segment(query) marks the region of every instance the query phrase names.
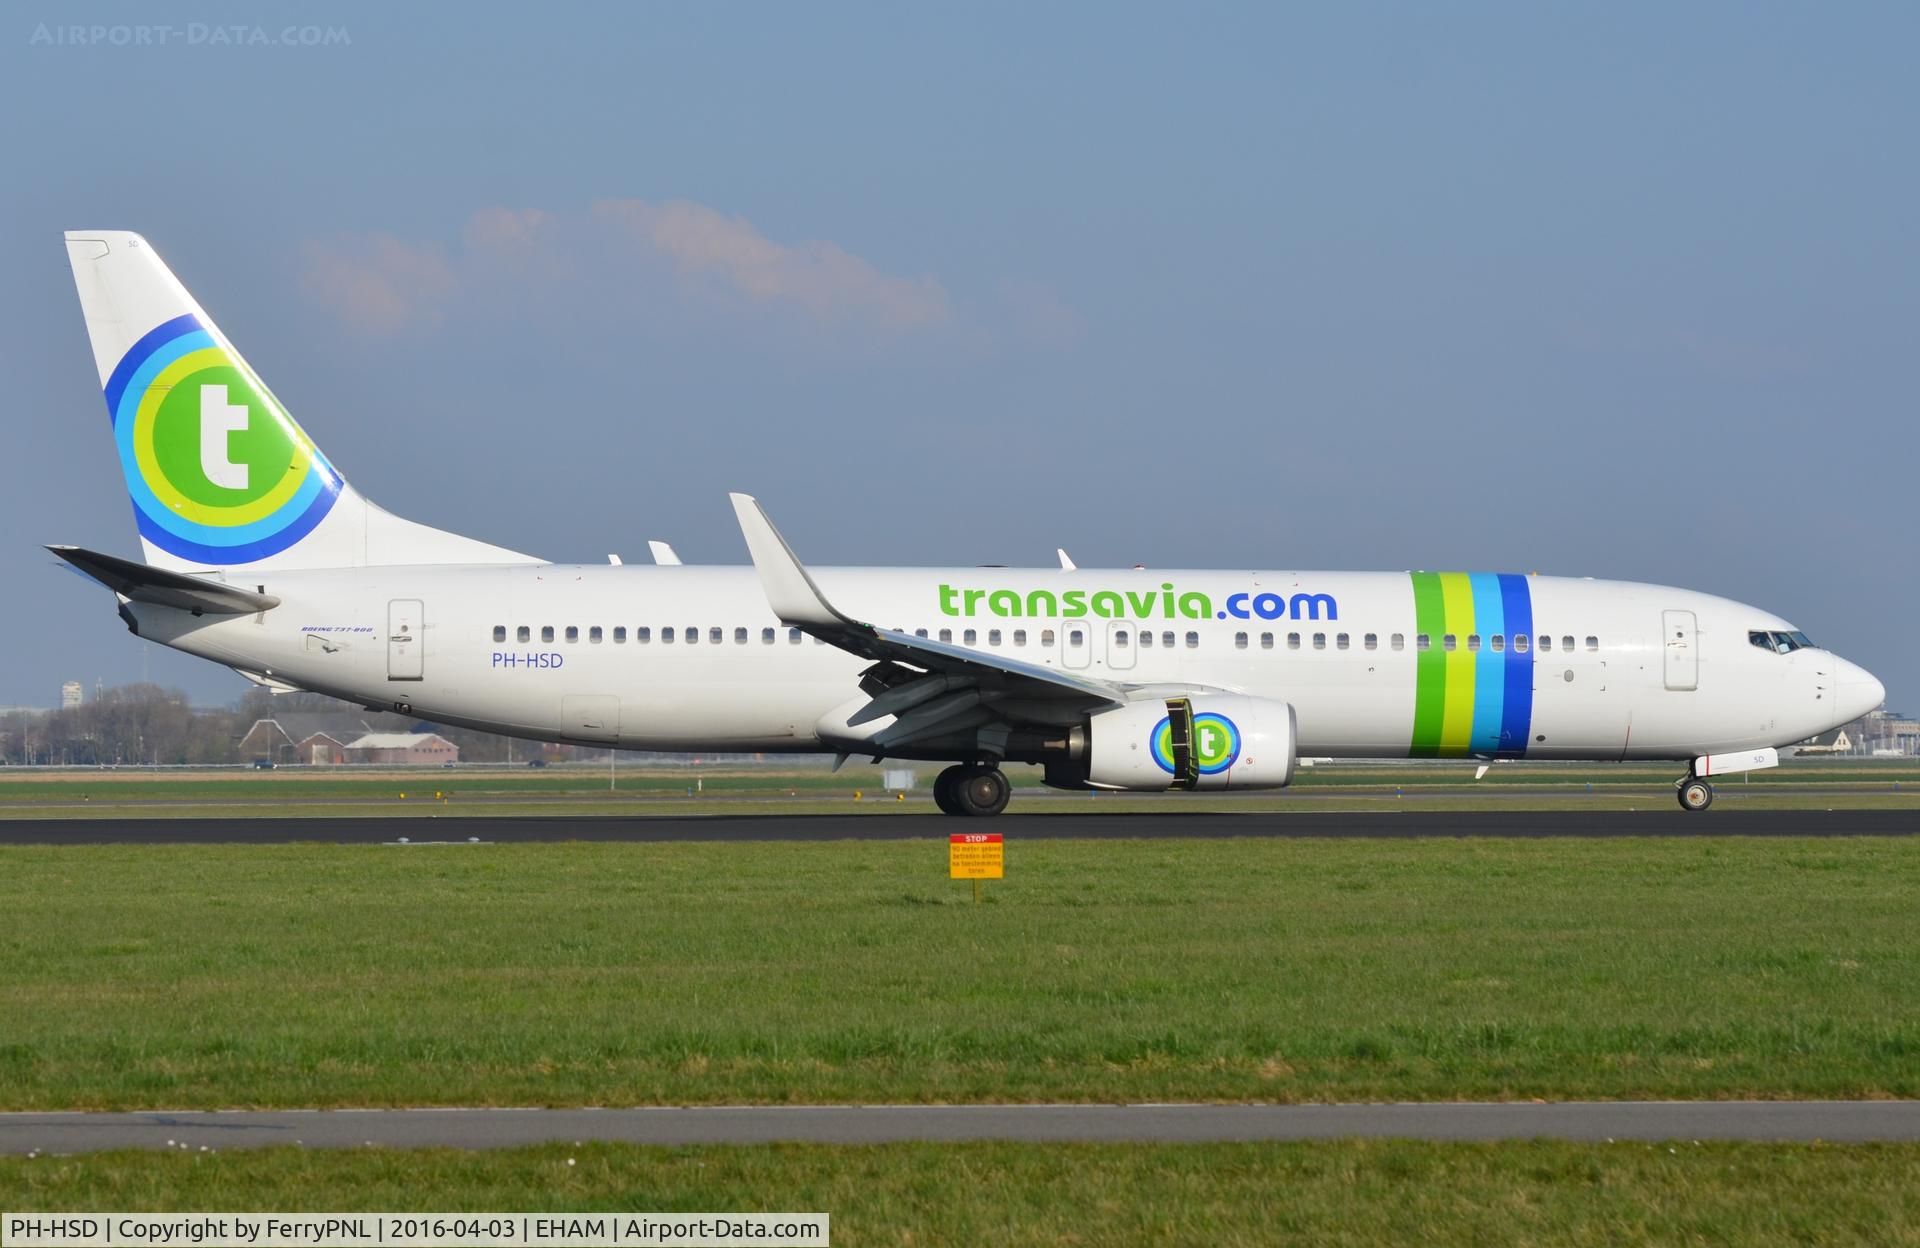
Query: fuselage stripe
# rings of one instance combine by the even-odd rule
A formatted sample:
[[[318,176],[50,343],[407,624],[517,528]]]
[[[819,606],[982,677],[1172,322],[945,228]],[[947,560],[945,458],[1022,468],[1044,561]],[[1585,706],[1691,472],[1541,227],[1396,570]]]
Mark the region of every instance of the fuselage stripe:
[[[1476,687],[1475,654],[1467,649],[1466,637],[1476,628],[1471,577],[1465,573],[1440,573],[1440,579],[1445,615],[1444,637],[1436,639],[1443,647],[1446,694],[1440,749],[1441,757],[1464,757],[1468,754],[1472,731]],[[1445,637],[1453,638],[1453,649],[1445,649]]]
[[[1499,577],[1495,574],[1473,573],[1470,577],[1473,593],[1475,620],[1474,633],[1478,634],[1478,647],[1472,654],[1476,675],[1470,751],[1475,754],[1493,753],[1499,749],[1505,691],[1504,655],[1493,651],[1493,636],[1505,634],[1504,613]]]
[[[1530,636],[1533,630],[1530,589],[1526,577],[1514,574],[1500,574],[1499,579],[1508,634],[1504,668],[1505,689],[1501,726],[1500,755],[1506,757],[1524,757],[1530,738],[1533,691],[1533,661]],[[1526,650],[1521,650],[1517,643],[1520,638],[1529,638]]]
[[[1409,757],[1437,757],[1444,718],[1446,691],[1444,656],[1440,648],[1440,636],[1444,631],[1445,616],[1438,573],[1412,572],[1411,577],[1415,604],[1416,690],[1413,726]],[[1419,637],[1428,638],[1428,648],[1419,648]]]

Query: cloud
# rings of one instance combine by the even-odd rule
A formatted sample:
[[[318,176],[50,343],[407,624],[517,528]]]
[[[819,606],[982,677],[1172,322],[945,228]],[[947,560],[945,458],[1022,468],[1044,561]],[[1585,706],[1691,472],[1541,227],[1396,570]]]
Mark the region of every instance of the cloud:
[[[1034,345],[1057,348],[1074,346],[1084,338],[1086,331],[1085,319],[1062,300],[1053,288],[1043,283],[1011,278],[999,283],[999,292],[1011,330],[1018,338]]]
[[[987,285],[970,303],[959,306],[936,276],[893,274],[831,240],[775,241],[745,218],[685,200],[606,199],[581,212],[493,206],[471,214],[451,240],[413,243],[385,233],[314,240],[304,247],[303,291],[357,330],[381,336],[436,327],[457,307],[525,309],[531,301],[561,312],[569,305],[637,327],[650,324],[779,340],[801,330],[809,349],[922,340],[946,353],[991,353],[1010,348],[1062,349],[1078,343],[1086,333],[1084,320],[1045,283],[1014,279]]]
[[[442,302],[456,294],[460,282],[454,269],[437,247],[413,247],[386,233],[364,237],[311,241],[305,245],[302,285],[307,294],[355,327],[378,333],[394,332],[420,323],[438,323]]]
[[[602,201],[594,206],[595,216],[617,223],[627,235],[669,260],[683,277],[707,277],[751,302],[794,305],[815,318],[834,321],[863,320],[888,329],[916,329],[949,321],[952,309],[945,289],[932,277],[907,278],[889,275],[830,241],[809,241],[788,245],[771,241],[743,218],[728,216],[699,204],[679,200],[658,204],[630,199]]]

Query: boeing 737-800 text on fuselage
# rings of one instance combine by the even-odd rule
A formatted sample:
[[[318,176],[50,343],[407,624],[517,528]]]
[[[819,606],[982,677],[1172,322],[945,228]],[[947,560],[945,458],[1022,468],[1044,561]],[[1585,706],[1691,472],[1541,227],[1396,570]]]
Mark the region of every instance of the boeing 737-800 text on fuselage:
[[[345,481],[143,239],[125,231],[74,231],[65,239],[145,556],[140,562],[64,546],[51,549],[117,594],[121,616],[137,635],[225,665],[274,688],[313,690],[375,708],[523,737],[655,750],[805,752],[950,762],[934,793],[949,814],[993,815],[1008,801],[1003,760],[1039,763],[1052,786],[1146,791],[1275,788],[1289,783],[1297,756],[1684,760],[1679,800],[1695,810],[1711,802],[1710,775],[1774,765],[1777,749],[1858,717],[1883,701],[1881,684],[1771,613],[1719,597],[1647,584],[1485,573],[804,568],[753,498],[733,496],[752,567],[561,565],[402,519],[372,504]]]

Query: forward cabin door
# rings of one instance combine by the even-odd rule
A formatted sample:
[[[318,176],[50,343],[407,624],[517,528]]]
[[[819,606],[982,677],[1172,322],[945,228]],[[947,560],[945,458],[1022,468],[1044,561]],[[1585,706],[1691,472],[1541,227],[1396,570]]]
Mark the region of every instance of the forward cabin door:
[[[1689,691],[1697,689],[1698,675],[1698,647],[1696,614],[1690,611],[1669,610],[1662,612],[1663,628],[1664,678],[1666,690]]]
[[[416,599],[390,600],[387,636],[389,680],[414,681],[423,680],[424,650],[423,623],[423,602]]]

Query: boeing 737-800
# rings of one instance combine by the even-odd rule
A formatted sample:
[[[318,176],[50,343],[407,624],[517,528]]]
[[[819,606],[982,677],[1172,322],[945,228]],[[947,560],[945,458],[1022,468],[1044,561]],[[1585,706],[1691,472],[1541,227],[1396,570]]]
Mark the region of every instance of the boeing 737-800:
[[[1039,763],[1050,786],[1112,790],[1242,790],[1286,786],[1301,755],[1389,758],[1675,760],[1687,765],[1677,795],[1689,810],[1710,804],[1712,775],[1775,765],[1778,749],[1865,714],[1883,701],[1882,684],[1772,613],[1721,597],[1649,584],[1511,574],[1074,569],[805,568],[752,497],[732,496],[752,567],[564,565],[400,519],[364,498],[340,474],[142,238],[123,231],[72,231],[65,239],[145,559],[140,562],[61,545],[49,549],[115,592],[122,618],[136,635],[214,661],[272,688],[312,690],[375,708],[522,737],[650,750],[796,752],[949,762],[933,793],[948,814],[995,815],[1009,799],[1003,761]]]

